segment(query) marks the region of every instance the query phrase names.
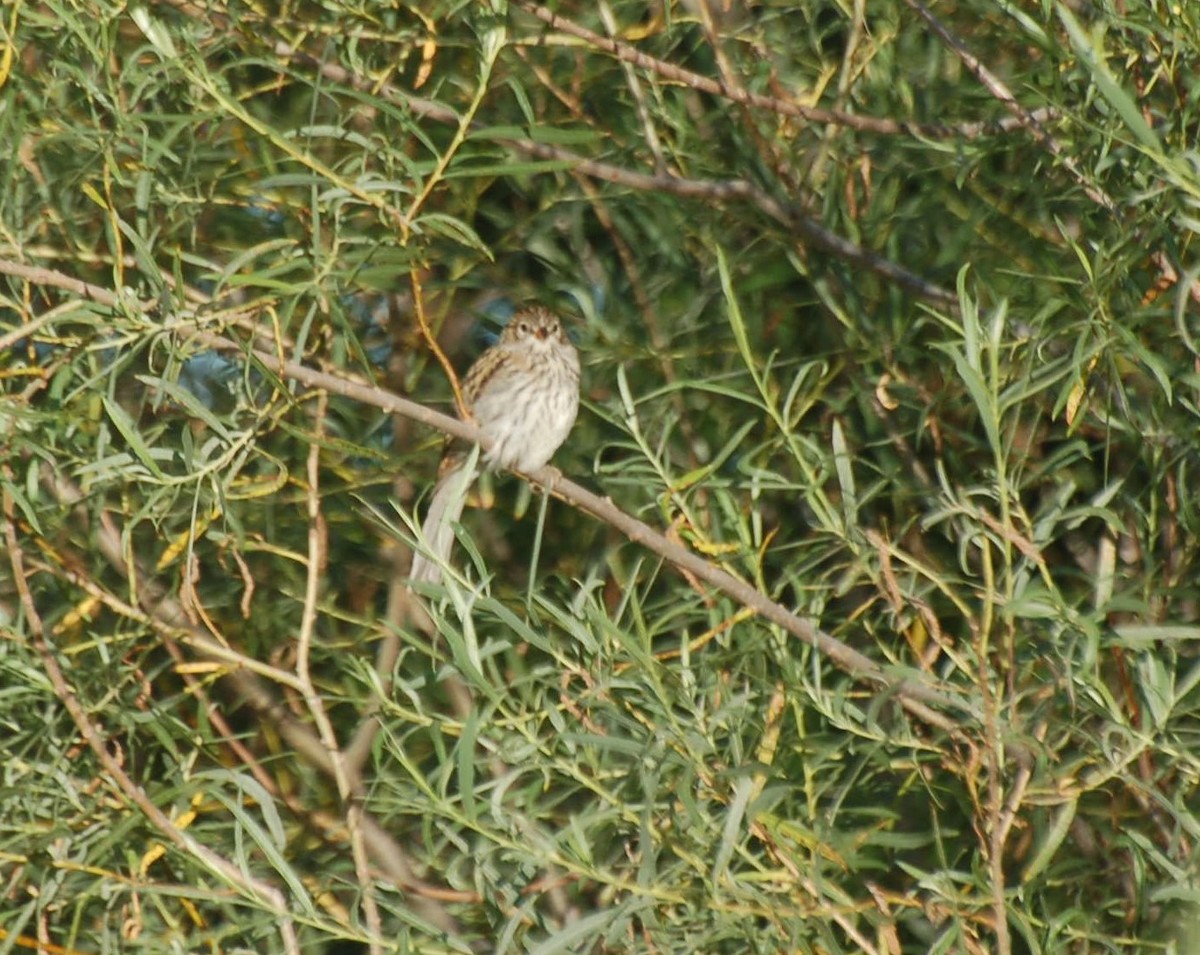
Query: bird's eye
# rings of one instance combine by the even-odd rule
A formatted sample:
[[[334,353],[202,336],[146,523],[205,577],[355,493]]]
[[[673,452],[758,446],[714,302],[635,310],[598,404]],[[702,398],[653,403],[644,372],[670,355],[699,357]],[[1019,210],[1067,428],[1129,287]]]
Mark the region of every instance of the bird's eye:
[[[529,334],[530,330],[530,326],[528,322],[524,321],[520,321],[518,324],[517,329],[520,334],[525,335]]]

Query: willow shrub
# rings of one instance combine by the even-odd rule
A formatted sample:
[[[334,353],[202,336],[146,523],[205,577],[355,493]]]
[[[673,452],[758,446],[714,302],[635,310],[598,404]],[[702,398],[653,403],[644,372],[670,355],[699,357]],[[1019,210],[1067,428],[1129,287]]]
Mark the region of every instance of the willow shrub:
[[[1192,6],[1011,6],[973,0],[923,16],[917,1],[840,4],[473,4],[101,5],[11,4],[0,66],[3,430],[5,509],[0,699],[0,949],[240,951],[1053,952],[1188,951],[1196,936],[1197,429],[1195,76],[1200,33]],[[424,593],[424,626],[401,580],[442,444],[434,431],[331,388],[319,391],[248,355],[249,347],[447,409],[453,389],[420,324],[461,371],[519,302],[533,298],[567,314],[585,360],[583,413],[555,463],[572,477],[876,662],[888,681],[872,683],[593,517],[496,475],[466,514],[447,584]],[[922,713],[905,704],[905,679],[944,698]]]

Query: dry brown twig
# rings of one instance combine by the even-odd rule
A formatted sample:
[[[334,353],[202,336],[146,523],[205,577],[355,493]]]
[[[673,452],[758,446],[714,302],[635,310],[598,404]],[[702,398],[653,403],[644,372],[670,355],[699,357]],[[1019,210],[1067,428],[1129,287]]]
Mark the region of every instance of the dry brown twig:
[[[1080,185],[1091,200],[1109,212],[1116,212],[1116,203],[1101,188],[1088,179],[1072,156],[1046,131],[1039,116],[1023,107],[1009,88],[958,38],[951,33],[921,0],[905,0],[929,25],[934,32],[960,59],[976,78],[1012,115],[1017,123],[1033,136],[1036,142],[1054,156]]]
[[[54,693],[70,715],[76,727],[107,775],[107,779],[123,798],[137,807],[150,824],[174,847],[273,912],[279,920],[279,934],[287,952],[299,955],[300,949],[290,911],[281,891],[274,886],[249,874],[244,868],[221,856],[174,823],[127,772],[111,751],[105,733],[80,702],[59,664],[57,656],[46,638],[39,611],[28,588],[22,547],[17,534],[14,501],[6,490],[2,499],[3,534],[9,562],[35,650],[40,658]]]
[[[153,630],[177,659],[179,642],[187,646],[200,657],[224,664],[224,681],[234,699],[250,707],[264,723],[271,725],[303,761],[334,781],[339,782],[338,749],[296,717],[271,688],[272,682],[304,696],[307,682],[295,674],[264,664],[233,649],[229,642],[214,638],[191,623],[181,603],[161,588],[150,571],[127,559],[121,528],[107,511],[102,514],[99,525],[91,530],[90,538],[110,566],[123,576],[131,570],[137,575],[134,583],[140,606],[132,608],[72,568],[85,565],[80,555],[71,555],[57,567],[56,574],[123,616],[136,620]],[[387,879],[412,892],[412,906],[426,921],[453,935],[459,930],[453,917],[435,900],[445,891],[420,879],[406,852],[373,816],[359,809],[352,826],[346,819],[348,839],[353,843],[355,825],[371,859]],[[62,475],[44,467],[42,480],[54,498],[70,508],[82,501],[80,490]],[[360,779],[344,773],[351,803],[360,801],[364,791]]]
[[[370,955],[382,955],[380,916],[363,836],[361,803],[353,797],[361,790],[361,783],[352,775],[321,696],[311,676],[310,651],[319,615],[318,602],[326,572],[328,536],[320,501],[320,454],[328,402],[328,392],[319,392],[316,397],[313,436],[306,462],[306,507],[309,524],[307,565],[302,613],[296,648],[296,674],[302,686],[304,702],[322,743],[328,752],[331,769],[341,803],[345,810],[345,824],[349,837],[364,917],[370,933]]]

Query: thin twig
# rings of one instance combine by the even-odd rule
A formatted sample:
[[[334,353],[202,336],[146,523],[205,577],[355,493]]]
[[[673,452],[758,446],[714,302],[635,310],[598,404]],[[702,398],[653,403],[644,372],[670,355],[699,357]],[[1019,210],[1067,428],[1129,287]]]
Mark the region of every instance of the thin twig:
[[[329,760],[340,799],[346,810],[345,821],[358,883],[363,914],[369,933],[369,955],[382,955],[381,930],[382,925],[362,832],[362,807],[354,797],[361,788],[349,773],[331,721],[326,711],[324,702],[311,677],[310,654],[314,632],[319,618],[318,600],[326,574],[328,534],[320,499],[320,459],[325,433],[325,420],[328,407],[328,392],[321,391],[317,394],[313,436],[306,462],[306,504],[309,527],[306,581],[296,652],[296,672],[302,684],[305,703],[319,736],[329,755]]]
[[[632,96],[647,148],[653,157],[656,171],[660,173],[666,171],[667,167],[660,140],[654,125],[639,78],[632,65],[627,61],[622,63],[624,75]],[[601,0],[597,5],[597,11],[610,37],[615,39],[617,25],[607,0]]]

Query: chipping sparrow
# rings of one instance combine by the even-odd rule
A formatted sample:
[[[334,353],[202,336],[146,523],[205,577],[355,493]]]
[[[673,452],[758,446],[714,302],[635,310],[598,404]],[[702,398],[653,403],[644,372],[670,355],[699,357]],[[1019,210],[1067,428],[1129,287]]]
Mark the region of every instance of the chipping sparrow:
[[[557,316],[536,305],[514,314],[497,343],[481,355],[463,378],[463,400],[477,426],[495,442],[483,459],[486,466],[530,472],[544,466],[568,435],[578,411],[580,366],[576,350],[568,339]],[[475,475],[461,460],[447,468],[436,486],[420,533],[430,556],[417,550],[413,562],[409,580],[434,583],[441,580],[441,565],[448,557],[453,541],[453,524],[460,518],[468,488]]]

